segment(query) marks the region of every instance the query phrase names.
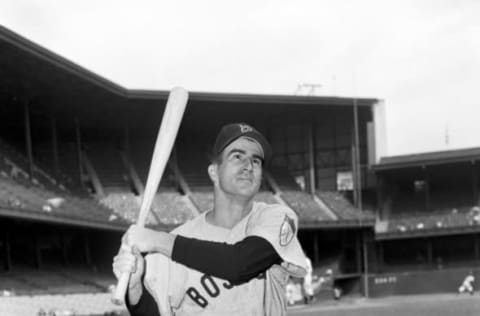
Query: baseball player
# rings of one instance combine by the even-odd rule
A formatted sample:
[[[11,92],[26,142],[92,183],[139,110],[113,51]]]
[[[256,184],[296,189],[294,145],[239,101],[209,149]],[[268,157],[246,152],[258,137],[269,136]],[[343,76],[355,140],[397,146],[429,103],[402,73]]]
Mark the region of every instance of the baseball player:
[[[308,304],[312,302],[314,295],[314,291],[312,282],[313,280],[313,270],[311,262],[311,261],[307,256],[306,260],[307,262],[306,266],[307,270],[303,280],[304,300],[305,304]]]
[[[132,315],[286,315],[285,289],[289,276],[303,277],[306,270],[306,259],[297,238],[298,220],[296,214],[286,206],[277,204],[271,205],[253,202],[253,198],[260,188],[263,164],[270,156],[270,146],[263,136],[251,126],[241,123],[224,125],[217,137],[214,147],[213,163],[208,168],[208,173],[214,185],[214,205],[213,209],[182,225],[170,233],[158,232],[132,225],[124,236],[123,243],[133,248],[133,253],[120,251],[114,259],[114,271],[117,276],[126,271],[132,272],[127,295],[127,307]],[[144,260],[142,252],[148,252]]]
[[[472,271],[470,271],[463,281],[461,285],[458,289],[458,294],[466,292],[470,293],[470,295],[473,295],[474,293],[474,288],[473,284],[475,280],[475,279],[474,275]]]

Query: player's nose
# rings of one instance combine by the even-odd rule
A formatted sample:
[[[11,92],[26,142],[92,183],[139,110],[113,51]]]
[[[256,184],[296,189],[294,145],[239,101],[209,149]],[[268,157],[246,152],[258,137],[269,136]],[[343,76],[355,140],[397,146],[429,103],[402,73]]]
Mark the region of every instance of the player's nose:
[[[246,157],[243,162],[243,166],[242,166],[244,170],[249,170],[249,171],[253,170],[253,158],[249,157]]]

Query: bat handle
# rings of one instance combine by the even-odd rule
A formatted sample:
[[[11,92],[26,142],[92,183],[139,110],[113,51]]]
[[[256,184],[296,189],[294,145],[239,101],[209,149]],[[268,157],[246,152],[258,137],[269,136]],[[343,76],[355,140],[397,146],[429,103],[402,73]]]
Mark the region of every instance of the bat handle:
[[[124,299],[127,289],[130,277],[130,273],[129,272],[125,272],[121,274],[116,287],[115,288],[112,298],[112,302],[117,305],[123,305],[124,303]]]

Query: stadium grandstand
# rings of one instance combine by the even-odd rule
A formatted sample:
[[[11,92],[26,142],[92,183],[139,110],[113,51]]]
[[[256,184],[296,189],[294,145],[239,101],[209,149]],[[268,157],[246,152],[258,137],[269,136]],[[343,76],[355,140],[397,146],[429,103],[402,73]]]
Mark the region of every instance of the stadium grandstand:
[[[168,231],[212,207],[213,194],[207,171],[211,146],[220,127],[229,122],[248,122],[263,132],[273,146],[273,159],[266,169],[261,189],[255,200],[287,204],[300,218],[299,237],[306,253],[312,260],[316,276],[332,275],[332,282],[318,286],[318,291],[329,293],[333,286],[341,286],[345,293],[373,296],[408,292],[398,284],[419,276],[429,278],[431,273],[443,278],[443,290],[457,281],[454,276],[478,262],[479,250],[477,233],[478,173],[475,163],[480,151],[471,150],[398,157],[385,157],[384,102],[378,99],[360,98],[191,92],[188,105],[174,148],[147,221],[148,227]],[[111,261],[119,246],[122,233],[136,219],[157,133],[169,91],[128,90],[0,26],[0,259],[3,268],[0,273],[0,314],[7,310],[15,315],[32,315],[40,310],[71,309],[84,314],[100,314],[119,310],[109,302],[111,288],[115,281],[111,271]],[[410,288],[411,293],[435,291],[433,286]]]
[[[480,260],[480,216],[478,183],[480,174],[479,169],[480,147],[400,156],[384,157],[371,169],[375,172],[377,181],[378,213],[375,231],[375,257],[372,261],[375,265],[372,269],[378,277],[372,279],[372,295],[425,293],[454,291],[465,275],[470,271],[474,271]]]

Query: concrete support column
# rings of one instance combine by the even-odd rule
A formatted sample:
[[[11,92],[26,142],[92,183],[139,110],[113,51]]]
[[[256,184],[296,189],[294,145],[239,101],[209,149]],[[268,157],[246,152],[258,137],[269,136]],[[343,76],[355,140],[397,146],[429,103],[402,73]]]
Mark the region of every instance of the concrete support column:
[[[308,150],[309,172],[309,188],[311,195],[315,194],[316,188],[315,169],[316,171],[315,164],[315,127],[313,123],[311,123],[308,129]]]
[[[58,146],[57,135],[56,122],[55,118],[51,117],[50,121],[51,123],[51,136],[52,154],[53,170],[58,174],[60,173],[59,162]]]
[[[81,186],[84,187],[83,174],[82,153],[82,145],[81,132],[80,123],[78,119],[76,117],[75,121],[76,141],[77,156],[78,162],[78,166],[79,178]]]
[[[363,280],[364,278],[364,293],[365,297],[369,298],[369,289],[368,278],[369,274],[368,253],[368,232],[365,228],[363,231],[362,237],[363,253],[363,259],[364,275]]]
[[[314,251],[314,265],[318,265],[319,261],[319,238],[318,234],[314,233],[314,241],[313,245]]]
[[[25,130],[26,150],[28,162],[28,172],[30,180],[33,180],[33,174],[34,170],[33,163],[33,156],[32,145],[31,132],[30,111],[29,105],[28,101],[25,101],[24,106],[24,114]]]

